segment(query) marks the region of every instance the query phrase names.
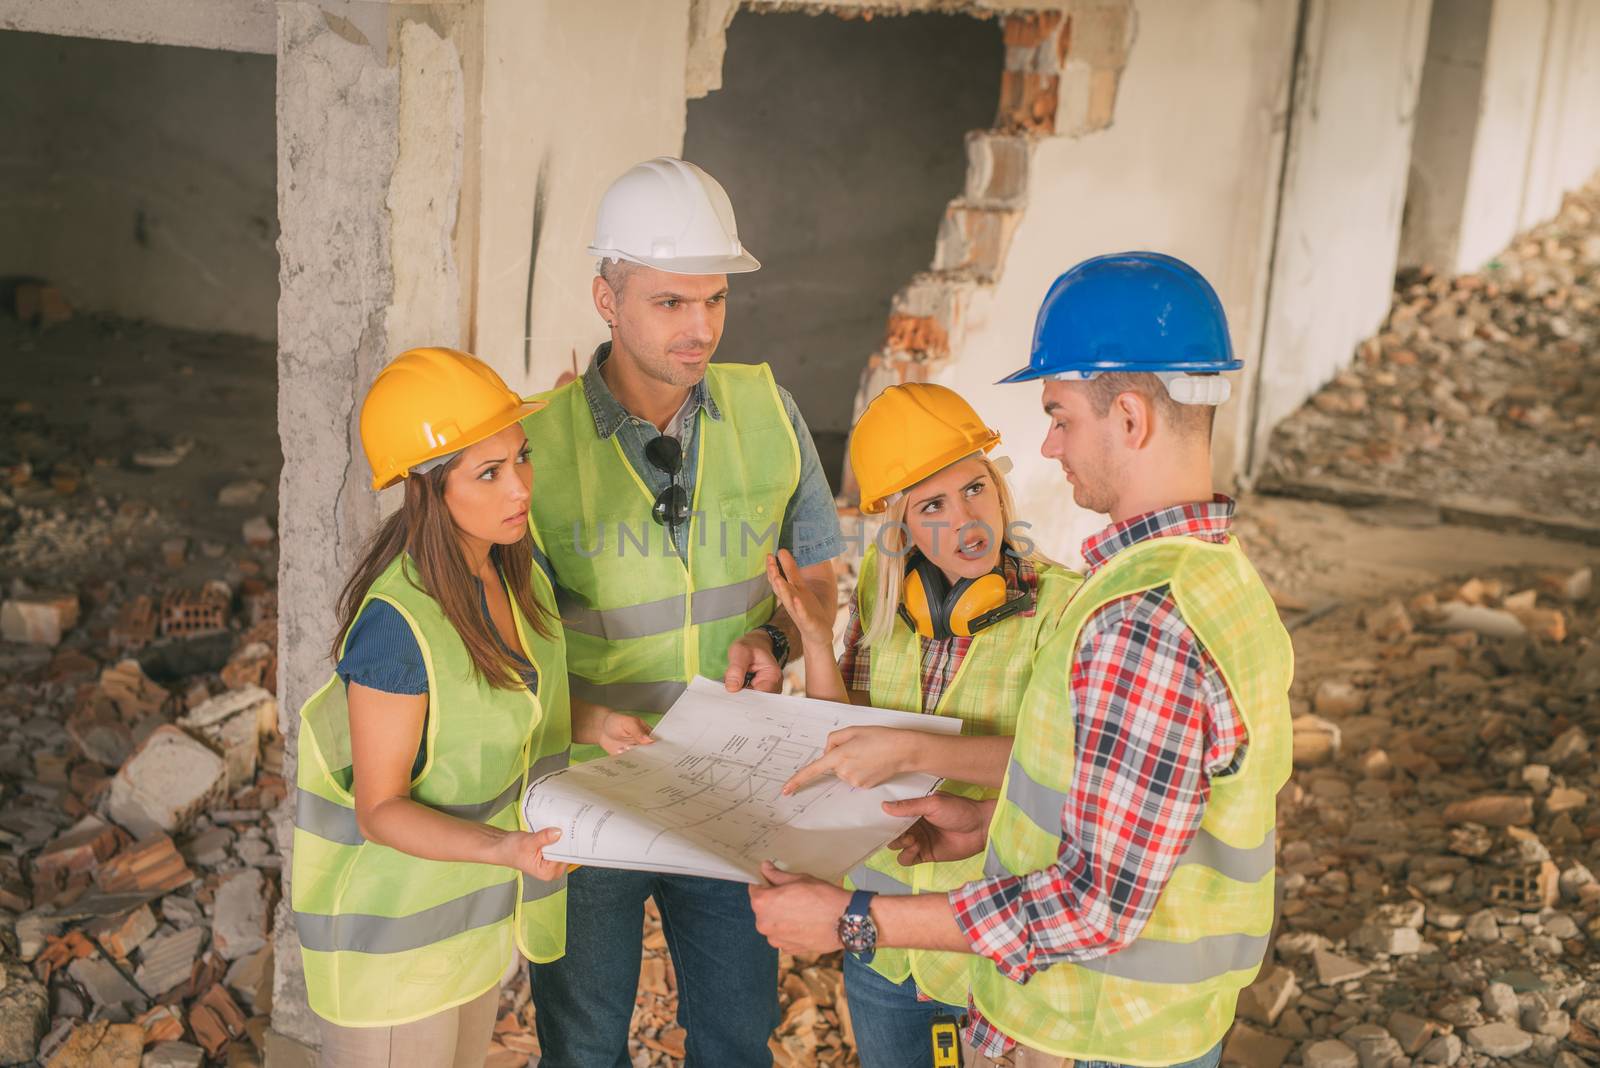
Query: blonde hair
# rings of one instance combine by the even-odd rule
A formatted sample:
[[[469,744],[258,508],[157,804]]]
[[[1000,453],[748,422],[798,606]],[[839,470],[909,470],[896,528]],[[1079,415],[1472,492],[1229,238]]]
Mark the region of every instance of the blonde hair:
[[[862,642],[870,648],[886,641],[892,633],[903,593],[906,556],[910,550],[909,533],[906,516],[909,505],[909,489],[900,494],[887,508],[875,542],[878,550],[876,562],[875,593],[871,618],[863,623]],[[1010,531],[1017,517],[1014,499],[1003,473],[987,455],[974,454],[982,463],[999,497],[1002,529],[997,533],[1003,543],[1010,541]],[[1020,557],[1036,565],[1049,564],[1050,560],[1029,540],[1025,551],[1016,545],[1011,546]]]

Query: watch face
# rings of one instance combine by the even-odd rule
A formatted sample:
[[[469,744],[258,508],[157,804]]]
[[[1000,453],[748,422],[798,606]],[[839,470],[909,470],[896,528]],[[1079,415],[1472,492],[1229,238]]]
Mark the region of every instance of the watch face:
[[[839,921],[838,934],[844,948],[852,952],[861,953],[869,951],[875,948],[878,930],[870,916],[860,915],[844,915]]]

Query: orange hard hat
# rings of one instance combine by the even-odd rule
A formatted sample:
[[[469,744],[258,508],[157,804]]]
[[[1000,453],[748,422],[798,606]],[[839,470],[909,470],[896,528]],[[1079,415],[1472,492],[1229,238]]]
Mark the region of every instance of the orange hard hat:
[[[401,481],[417,465],[458,451],[487,438],[545,406],[544,401],[523,401],[490,366],[468,353],[440,346],[407,350],[382,369],[365,396],[360,415],[360,438],[373,473],[373,489],[380,490]]]
[[[976,452],[987,452],[1000,442],[1000,433],[988,427],[961,396],[947,387],[929,383],[909,383],[890,386],[871,401],[855,425],[850,441],[850,462],[860,489],[862,513],[875,514],[883,511],[890,497],[911,487],[953,463]]]

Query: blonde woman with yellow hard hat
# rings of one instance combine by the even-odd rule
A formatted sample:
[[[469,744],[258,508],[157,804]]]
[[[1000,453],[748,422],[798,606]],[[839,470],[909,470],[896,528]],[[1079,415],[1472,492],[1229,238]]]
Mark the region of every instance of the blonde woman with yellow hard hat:
[[[530,537],[527,518],[532,482],[521,419],[542,405],[523,401],[486,364],[461,351],[428,347],[405,352],[379,373],[361,409],[360,432],[376,490],[403,483],[404,501],[370,539],[339,600],[334,676],[301,709],[291,899],[304,960],[309,1005],[321,1020],[323,1065],[481,1066],[497,1015],[499,985],[518,952],[536,962],[556,959],[565,950],[565,865],[542,856],[560,831],[522,827],[519,800],[529,779],[566,765],[573,736],[615,752],[651,740],[641,720],[616,713],[576,724],[570,719],[564,643],[550,583]]]
[[[791,778],[784,791],[793,792],[829,773],[854,786],[871,787],[903,772],[922,771],[946,777],[945,790],[977,799],[998,795],[1035,649],[1082,578],[1039,556],[1017,517],[1001,463],[987,455],[1001,440],[960,395],[937,384],[913,383],[889,387],[869,404],[851,433],[850,458],[865,514],[883,514],[883,526],[863,559],[840,662],[833,661],[830,618],[798,582],[787,553],[769,559],[769,582],[802,632],[808,696],[961,719],[960,737],[866,726],[833,732],[824,756]],[[845,954],[846,991],[863,1068],[932,1064],[930,1030],[935,1016],[965,1012],[967,962],[963,954],[871,949]],[[946,892],[967,880],[957,864],[899,865],[892,845],[850,873],[847,884],[857,892],[841,919],[841,932],[859,931],[870,914],[870,893]]]

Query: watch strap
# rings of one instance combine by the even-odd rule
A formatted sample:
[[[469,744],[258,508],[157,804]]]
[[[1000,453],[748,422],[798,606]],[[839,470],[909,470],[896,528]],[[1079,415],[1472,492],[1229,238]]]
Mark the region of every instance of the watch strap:
[[[774,656],[780,668],[785,667],[789,661],[791,650],[789,639],[782,629],[771,623],[761,625],[757,629],[767,634],[772,644]]]

